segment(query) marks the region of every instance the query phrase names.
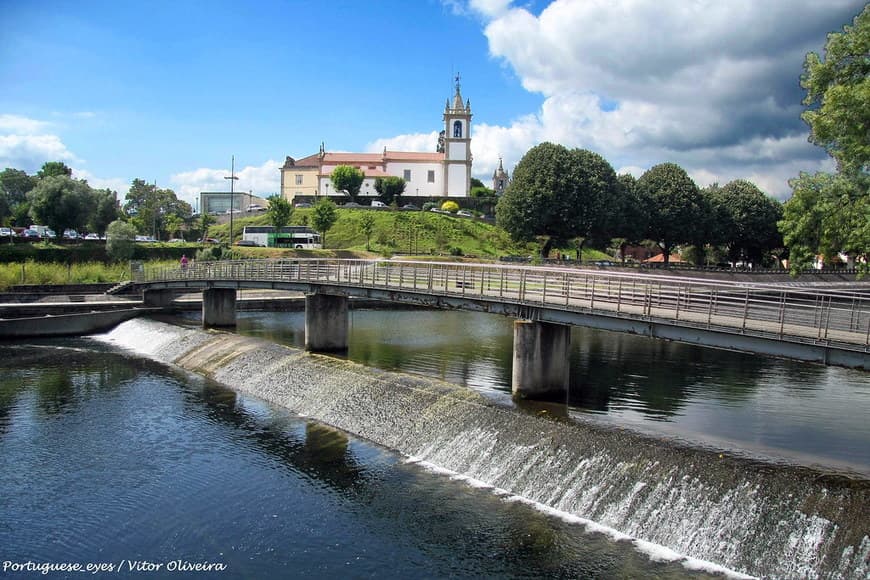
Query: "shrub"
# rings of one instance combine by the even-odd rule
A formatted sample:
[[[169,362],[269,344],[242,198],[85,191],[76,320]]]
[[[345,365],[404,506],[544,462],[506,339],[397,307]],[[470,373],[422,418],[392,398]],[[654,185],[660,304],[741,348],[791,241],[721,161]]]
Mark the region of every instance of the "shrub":
[[[442,211],[447,211],[453,213],[457,212],[459,209],[459,205],[455,201],[449,200],[444,202],[441,206]]]

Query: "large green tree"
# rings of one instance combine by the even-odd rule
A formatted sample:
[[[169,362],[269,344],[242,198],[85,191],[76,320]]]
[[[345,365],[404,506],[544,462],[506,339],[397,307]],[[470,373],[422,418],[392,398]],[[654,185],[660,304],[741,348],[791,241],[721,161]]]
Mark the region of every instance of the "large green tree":
[[[837,161],[838,171],[836,175],[802,173],[790,182],[794,194],[784,205],[783,219],[778,224],[790,253],[790,265],[793,273],[811,265],[816,255],[823,255],[828,263],[841,252],[864,273],[870,268],[870,217],[868,211],[870,190],[870,71],[870,6],[866,6],[855,19],[852,26],[845,26],[843,32],[830,34],[827,40],[824,59],[814,53],[807,54],[801,82],[807,93],[804,103],[809,109],[801,116],[811,129],[811,141],[823,147]]]
[[[375,189],[379,195],[379,199],[386,204],[391,206],[394,202],[398,203],[400,197],[404,192],[406,187],[406,183],[404,179],[396,176],[390,176],[386,177],[380,177],[375,180]]]
[[[35,187],[38,182],[38,178],[34,176],[30,176],[24,171],[12,168],[5,168],[0,174],[0,189],[6,194],[8,201],[12,206],[26,201],[26,194]]]
[[[106,250],[110,258],[118,261],[129,260],[133,256],[135,245],[135,240],[136,230],[133,225],[117,219],[108,225],[106,235]]]
[[[678,164],[664,163],[652,167],[639,178],[636,185],[636,191],[646,209],[648,220],[648,230],[650,239],[658,243],[664,254],[664,260],[667,265],[672,250],[676,245],[697,242],[699,223],[703,221],[704,213],[704,203],[698,187]]]
[[[76,180],[64,175],[41,178],[35,188],[29,192],[31,216],[38,222],[49,227],[59,234],[63,232],[65,228],[84,229],[95,208],[95,197],[93,191],[85,181]]]
[[[94,209],[86,225],[89,231],[97,233],[101,235],[105,234],[108,225],[118,218],[118,209],[117,196],[116,192],[106,189],[101,190],[93,190],[92,194],[94,198]]]
[[[870,167],[870,4],[854,19],[853,26],[845,26],[843,32],[828,34],[824,60],[817,53],[808,53],[800,83],[807,93],[803,103],[809,107],[801,116],[811,129],[811,141],[825,148],[837,161],[842,171],[849,173],[855,171],[867,172]]]
[[[630,244],[637,244],[647,237],[648,222],[646,209],[639,196],[636,187],[637,179],[630,174],[621,174],[617,176],[618,190],[616,195],[604,214],[606,235],[611,238],[611,243],[618,247],[620,260],[624,262],[626,247]]]
[[[338,192],[344,192],[349,196],[352,201],[356,202],[363,182],[365,177],[362,171],[354,167],[346,165],[339,165],[332,171],[331,178],[334,188]]]
[[[741,261],[759,264],[775,249],[782,246],[782,238],[777,227],[778,222],[782,216],[782,207],[779,202],[763,193],[756,185],[744,180],[736,180],[712,191],[710,198],[719,227],[716,233],[717,242],[727,246],[729,259],[732,263]]]
[[[591,235],[617,193],[619,188],[614,170],[601,156],[589,151],[576,149],[570,150],[563,146],[551,143],[543,143],[534,147],[525,154],[516,167],[512,181],[496,207],[497,222],[517,241],[529,241],[536,237],[544,237],[541,255],[546,258],[554,245],[564,245],[575,239],[585,239]]]
[[[326,248],[326,234],[333,226],[338,218],[337,209],[334,203],[330,200],[326,198],[322,198],[312,207],[312,213],[310,222],[312,226],[321,236],[322,246]]]
[[[792,273],[796,274],[802,269],[811,267],[817,254],[822,256],[827,264],[833,261],[841,251],[845,253],[852,264],[856,262],[865,271],[870,255],[870,175],[829,174],[820,172],[814,175],[802,173],[799,178],[792,180],[793,196],[784,204],[782,220],[778,223],[790,253],[789,260]]]
[[[124,211],[133,218],[131,221],[141,234],[152,234],[159,239],[165,230],[165,220],[171,215],[177,216],[183,220],[188,220],[192,214],[192,208],[189,203],[178,199],[174,191],[170,189],[160,189],[154,184],[150,184],[140,179],[134,179],[125,199]]]
[[[287,226],[290,222],[294,209],[291,203],[281,195],[276,194],[268,197],[269,206],[268,204],[267,215],[270,222],[274,227],[279,228]]]

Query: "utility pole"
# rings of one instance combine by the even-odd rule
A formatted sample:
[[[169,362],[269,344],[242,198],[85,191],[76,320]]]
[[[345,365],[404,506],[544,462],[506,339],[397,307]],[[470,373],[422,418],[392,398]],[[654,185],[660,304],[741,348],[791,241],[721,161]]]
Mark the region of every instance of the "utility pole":
[[[234,198],[234,182],[239,179],[239,178],[234,175],[234,154],[231,158],[231,176],[225,176],[224,179],[230,180],[231,186],[230,218],[229,227],[229,246],[232,247],[233,243],[233,230]]]

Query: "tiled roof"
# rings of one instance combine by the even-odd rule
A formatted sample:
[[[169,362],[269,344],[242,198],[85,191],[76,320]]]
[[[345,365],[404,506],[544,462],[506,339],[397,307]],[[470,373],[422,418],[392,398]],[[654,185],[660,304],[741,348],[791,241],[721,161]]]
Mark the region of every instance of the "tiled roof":
[[[403,161],[414,161],[439,162],[444,160],[445,154],[443,153],[431,152],[401,152],[387,151],[386,156],[386,160]]]

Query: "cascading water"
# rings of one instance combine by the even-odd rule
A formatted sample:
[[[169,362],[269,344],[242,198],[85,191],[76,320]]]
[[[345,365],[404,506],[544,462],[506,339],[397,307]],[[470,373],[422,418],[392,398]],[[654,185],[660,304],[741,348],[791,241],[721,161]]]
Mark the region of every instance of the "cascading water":
[[[870,481],[856,477],[838,476],[800,467],[773,465],[649,438],[631,432],[534,415],[491,403],[471,390],[428,379],[383,372],[348,362],[314,355],[234,334],[214,333],[147,320],[134,320],[121,325],[103,339],[157,359],[211,376],[220,382],[388,447],[418,461],[471,478],[537,504],[592,522],[621,534],[669,548],[685,556],[710,561],[743,573],[784,578],[867,578],[870,565]]]

